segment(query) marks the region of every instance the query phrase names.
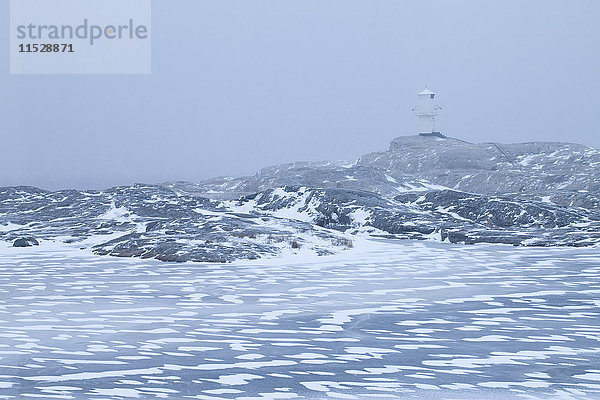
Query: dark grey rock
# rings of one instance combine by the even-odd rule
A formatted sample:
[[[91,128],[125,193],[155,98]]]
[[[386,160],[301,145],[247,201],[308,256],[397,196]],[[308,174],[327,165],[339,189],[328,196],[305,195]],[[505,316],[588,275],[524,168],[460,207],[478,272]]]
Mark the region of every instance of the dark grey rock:
[[[13,244],[13,247],[26,247],[39,246],[39,242],[34,238],[28,237],[26,238],[20,238],[15,240]]]

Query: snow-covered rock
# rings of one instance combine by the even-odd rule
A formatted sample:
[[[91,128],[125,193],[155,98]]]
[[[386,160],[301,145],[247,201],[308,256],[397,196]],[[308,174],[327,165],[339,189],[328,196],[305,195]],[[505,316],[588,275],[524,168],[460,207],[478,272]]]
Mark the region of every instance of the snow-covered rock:
[[[539,142],[510,144],[494,143],[470,143],[458,139],[416,136],[402,136],[393,140],[388,150],[364,155],[359,160],[350,162],[300,162],[264,168],[252,177],[210,179],[199,183],[173,182],[165,185],[178,192],[213,198],[231,199],[283,186],[303,186],[321,188],[341,188],[368,191],[392,198],[400,193],[443,189],[452,189],[471,193],[519,196],[523,198],[543,200],[562,205],[594,209],[600,206],[600,151],[583,145],[569,143]]]
[[[329,254],[343,247],[337,245],[343,237],[337,232],[324,230],[306,222],[239,213],[226,207],[224,203],[198,197],[180,195],[163,187],[148,185],[137,185],[130,187],[120,187],[98,192],[63,191],[51,192],[29,187],[0,188],[0,226],[10,226],[10,230],[0,230],[0,240],[11,242],[24,237],[34,237],[44,240],[71,243],[75,246],[92,249],[96,254],[126,257],[156,258],[165,261],[207,261],[224,262],[239,259],[254,259],[267,256],[276,256],[286,252],[312,251],[321,254]]]
[[[232,261],[308,251],[320,254],[328,254],[350,246],[354,235],[450,241],[454,243],[501,243],[530,246],[586,246],[600,244],[600,152],[584,146],[566,143],[474,144],[451,138],[409,136],[395,139],[387,151],[365,155],[355,162],[302,162],[264,168],[252,177],[211,179],[200,183],[173,182],[161,185],[137,185],[100,191],[66,191],[51,192],[29,187],[0,188],[0,239],[9,242],[28,237],[72,243],[101,255],[152,258],[168,261]]]

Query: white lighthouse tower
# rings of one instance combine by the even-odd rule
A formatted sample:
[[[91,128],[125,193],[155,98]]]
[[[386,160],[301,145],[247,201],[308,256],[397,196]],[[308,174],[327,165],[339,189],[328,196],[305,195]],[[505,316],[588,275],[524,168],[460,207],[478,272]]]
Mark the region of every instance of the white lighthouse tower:
[[[442,138],[446,137],[435,129],[435,118],[438,114],[438,112],[442,108],[434,103],[435,93],[430,90],[426,87],[422,92],[418,93],[418,104],[413,110],[419,118],[419,135],[424,136],[434,136]]]

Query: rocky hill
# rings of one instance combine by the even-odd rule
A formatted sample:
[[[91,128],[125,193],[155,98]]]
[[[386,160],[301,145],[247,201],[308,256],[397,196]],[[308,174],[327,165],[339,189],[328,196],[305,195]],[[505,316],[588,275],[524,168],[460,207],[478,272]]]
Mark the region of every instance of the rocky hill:
[[[448,241],[454,243],[500,243],[531,246],[588,246],[600,243],[600,152],[584,146],[564,143],[472,144],[455,139],[412,136],[394,139],[388,151],[365,155],[355,162],[296,163],[265,168],[252,177],[213,179],[196,184],[181,182],[115,188],[103,191],[65,191],[51,192],[29,187],[0,188],[0,239],[15,246],[28,246],[50,241],[61,242],[93,250],[96,254],[126,257],[155,258],[168,261],[232,261],[308,251],[325,254],[351,247],[355,237],[362,236]]]
[[[579,144],[546,142],[510,144],[491,143],[473,144],[458,139],[415,136],[403,136],[392,140],[389,150],[365,155],[353,162],[329,162],[295,163],[264,168],[252,177],[211,179],[195,184],[182,182],[168,183],[168,187],[186,193],[215,198],[233,198],[277,187],[292,185],[325,188],[345,188],[369,191],[390,197],[406,191],[437,189],[445,188],[472,193],[504,195],[510,194],[532,199],[547,200],[560,205],[597,209],[600,204],[600,151]]]
[[[444,139],[415,136],[407,136],[393,140],[388,151],[369,154],[362,157],[357,164],[384,171],[394,178],[417,177],[440,185],[467,192],[485,194],[505,194],[514,193],[529,197],[549,196],[549,200],[555,203],[593,208],[598,206],[598,195],[600,191],[600,151],[579,144],[545,142],[510,144],[490,143],[474,144],[451,138]]]

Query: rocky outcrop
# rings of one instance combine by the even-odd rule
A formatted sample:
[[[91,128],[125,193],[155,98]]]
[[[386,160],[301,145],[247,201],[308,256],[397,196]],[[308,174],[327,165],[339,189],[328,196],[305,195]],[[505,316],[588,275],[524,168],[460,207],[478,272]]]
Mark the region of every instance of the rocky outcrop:
[[[13,242],[24,237],[34,237],[49,241],[60,241],[84,248],[90,248],[97,254],[124,257],[156,258],[161,260],[181,262],[190,261],[225,262],[240,259],[254,259],[266,256],[275,256],[289,250],[310,250],[320,254],[329,254],[341,248],[335,244],[344,238],[337,232],[317,229],[310,223],[235,212],[224,203],[192,196],[182,196],[161,186],[136,185],[131,187],[119,187],[104,191],[66,191],[50,192],[28,187],[10,188],[0,188],[0,240]]]
[[[14,247],[27,247],[38,246],[39,242],[34,238],[30,237],[27,237],[23,238],[19,238],[14,241],[13,246]]]
[[[166,184],[170,188],[184,193],[222,199],[230,199],[278,187],[289,185],[323,188],[342,188],[368,191],[390,197],[409,191],[436,189],[448,189],[488,195],[509,195],[527,199],[547,200],[564,206],[597,209],[600,204],[600,151],[579,144],[546,142],[539,142],[512,144],[490,143],[474,144],[457,139],[417,136],[403,136],[393,140],[388,150],[364,155],[359,160],[350,162],[328,162],[294,163],[264,168],[252,177],[211,179],[196,184],[177,182]]]
[[[491,143],[474,144],[451,138],[444,139],[415,136],[398,137],[392,141],[389,150],[365,155],[358,161],[358,165],[366,166],[384,171],[392,177],[417,177],[436,184],[465,192],[485,194],[501,194],[516,193],[526,196],[550,196],[560,204],[569,205],[554,193],[560,191],[564,195],[569,192],[571,199],[577,198],[579,193],[600,193],[600,151],[582,145],[567,143],[541,142],[511,144]]]
[[[37,241],[61,241],[92,250],[97,254],[124,257],[154,258],[174,262],[197,261],[224,262],[240,259],[253,259],[303,251],[327,254],[352,246],[353,235],[415,239],[445,240],[454,243],[499,243],[527,246],[587,246],[600,244],[600,152],[584,146],[564,143],[474,144],[450,138],[412,136],[395,139],[387,151],[365,155],[355,162],[295,163],[265,168],[252,177],[211,179],[197,184],[177,182],[160,185],[137,185],[100,191],[63,191],[51,192],[29,187],[0,188],[0,239],[18,245],[33,245]]]
[[[571,226],[575,224],[585,224],[593,220],[600,220],[600,214],[591,214],[584,210],[576,208],[569,208],[548,202],[517,199],[509,197],[480,195],[451,190],[436,190],[423,193],[409,193],[396,196],[395,200],[405,204],[417,205],[423,210],[431,212],[436,215],[442,214],[447,215],[454,215],[460,218],[491,228],[533,228],[550,229]]]
[[[310,222],[326,228],[353,234],[364,232],[379,236],[402,238],[447,240],[453,243],[499,243],[529,246],[585,246],[600,243],[600,216],[591,214],[581,209],[573,209],[543,202],[472,194],[450,190],[436,190],[403,194],[390,199],[368,192],[343,189],[323,189],[299,187],[285,187],[270,190],[242,198],[237,205],[270,216],[286,217]]]

